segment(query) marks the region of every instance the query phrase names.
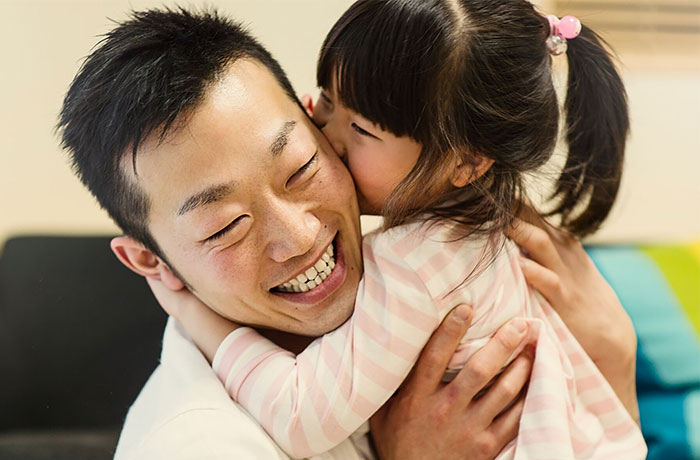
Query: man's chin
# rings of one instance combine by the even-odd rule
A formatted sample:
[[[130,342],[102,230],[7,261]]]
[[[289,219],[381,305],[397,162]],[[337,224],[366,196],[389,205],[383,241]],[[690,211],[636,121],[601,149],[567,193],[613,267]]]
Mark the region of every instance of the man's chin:
[[[350,299],[346,299],[342,296],[338,297],[334,296],[333,300],[322,306],[317,306],[314,310],[313,315],[305,318],[300,315],[296,317],[294,323],[282,325],[276,328],[264,327],[268,330],[277,330],[281,332],[311,338],[319,337],[336,329],[346,322],[352,314],[354,309],[354,294]]]
[[[312,324],[301,324],[297,327],[285,328],[285,330],[275,329],[267,327],[255,327],[259,333],[279,346],[293,353],[297,354],[301,352],[314,340],[319,337],[336,329],[348,320],[352,313],[352,307],[337,318],[329,318],[324,321],[316,322]]]

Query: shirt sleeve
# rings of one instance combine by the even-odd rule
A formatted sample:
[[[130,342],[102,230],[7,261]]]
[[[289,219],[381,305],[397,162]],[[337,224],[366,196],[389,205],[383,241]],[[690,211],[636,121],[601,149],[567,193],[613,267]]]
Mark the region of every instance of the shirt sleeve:
[[[440,319],[433,300],[422,281],[404,260],[384,245],[379,248],[366,240],[363,245],[364,275],[358,287],[354,312],[350,319],[337,329],[313,341],[306,350],[296,356],[278,347],[248,327],[233,331],[222,343],[213,362],[214,369],[231,396],[255,417],[281,448],[293,457],[300,458],[325,452],[345,439],[375,412],[396,390],[409,372]]]

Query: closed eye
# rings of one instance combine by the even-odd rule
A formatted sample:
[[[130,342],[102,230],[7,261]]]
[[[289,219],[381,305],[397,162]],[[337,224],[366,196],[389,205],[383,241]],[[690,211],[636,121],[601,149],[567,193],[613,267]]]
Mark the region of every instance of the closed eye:
[[[246,215],[241,215],[235,219],[226,226],[214,234],[202,241],[208,243],[215,241],[221,238],[243,221],[243,220],[249,216]]]
[[[320,91],[320,98],[326,103],[330,105],[332,105],[332,102],[326,93],[322,91],[321,93]]]
[[[309,161],[302,166],[289,178],[287,182],[287,186],[296,179],[304,175],[304,173],[310,169],[317,161],[318,157],[318,151],[316,151]]]
[[[365,130],[355,123],[353,122],[351,125],[352,129],[356,131],[359,135],[370,137],[378,140],[380,139],[371,133]]]

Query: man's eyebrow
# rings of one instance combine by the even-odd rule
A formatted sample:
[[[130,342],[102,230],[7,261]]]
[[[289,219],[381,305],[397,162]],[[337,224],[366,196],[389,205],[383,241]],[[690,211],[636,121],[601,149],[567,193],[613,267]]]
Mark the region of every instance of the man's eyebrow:
[[[233,187],[232,183],[228,184],[222,184],[209,187],[200,192],[197,193],[188,198],[180,207],[177,213],[179,217],[199,207],[218,201],[230,193]]]
[[[273,156],[276,157],[280,155],[288,143],[289,139],[289,134],[292,132],[296,125],[296,121],[287,121],[281,128],[278,132],[270,146],[269,149]]]

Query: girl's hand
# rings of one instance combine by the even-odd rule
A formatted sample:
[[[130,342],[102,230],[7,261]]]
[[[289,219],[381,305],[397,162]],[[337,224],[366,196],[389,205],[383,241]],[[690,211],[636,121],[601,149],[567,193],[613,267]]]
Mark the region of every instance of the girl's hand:
[[[188,333],[207,359],[211,363],[219,346],[228,334],[239,327],[239,325],[219,315],[202,302],[186,288],[178,291],[174,291],[168,288],[159,280],[151,278],[146,278],[149,285],[160,305],[168,314],[183,324]]]
[[[529,255],[522,259],[523,272],[528,282],[543,295],[556,311],[611,385],[633,418],[638,421],[638,411],[635,384],[636,335],[632,323],[613,290],[604,279],[577,239],[566,232],[548,225],[528,209],[507,235]]]
[[[458,459],[480,460],[493,459],[517,434],[524,401],[521,391],[529,379],[534,353],[529,347],[507,366],[484,395],[474,402],[473,397],[498,375],[527,334],[509,323],[502,327],[490,341],[470,359],[454,380],[447,384],[441,382],[449,361],[471,321],[471,309],[461,305],[445,318],[424,349],[412,372],[395,395],[370,420],[372,437],[380,458],[384,460],[420,460],[428,458],[437,460]]]

